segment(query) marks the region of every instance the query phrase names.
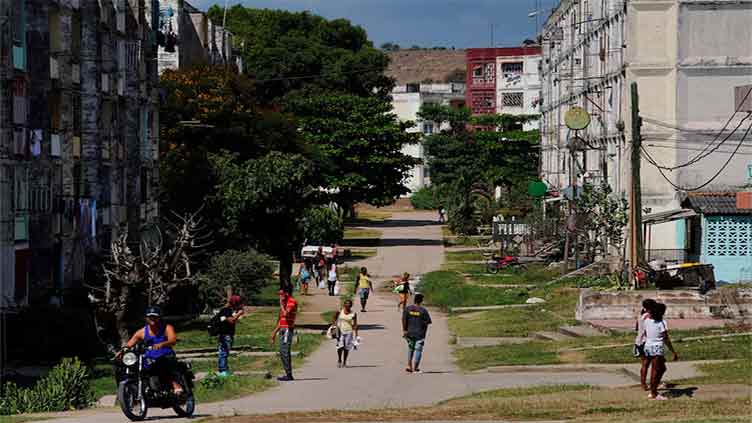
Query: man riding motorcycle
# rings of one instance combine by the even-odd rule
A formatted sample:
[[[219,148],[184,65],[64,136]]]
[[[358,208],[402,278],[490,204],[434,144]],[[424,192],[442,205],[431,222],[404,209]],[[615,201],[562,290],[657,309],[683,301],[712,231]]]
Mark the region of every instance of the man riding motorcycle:
[[[183,389],[177,381],[178,376],[176,356],[172,348],[177,342],[176,334],[172,325],[162,322],[162,316],[161,309],[156,306],[151,306],[146,309],[145,317],[146,321],[145,326],[137,331],[118,354],[120,358],[124,352],[125,348],[132,348],[142,341],[148,347],[145,355],[146,361],[144,367],[159,375],[161,380],[171,382],[175,395],[182,395]]]

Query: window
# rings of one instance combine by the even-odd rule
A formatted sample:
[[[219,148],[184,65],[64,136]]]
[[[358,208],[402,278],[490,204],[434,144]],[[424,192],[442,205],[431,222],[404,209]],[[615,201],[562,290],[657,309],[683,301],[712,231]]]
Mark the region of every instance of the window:
[[[514,93],[502,93],[502,106],[504,107],[523,108],[523,92],[516,92]]]
[[[473,69],[473,77],[476,78],[482,78],[484,75],[484,66],[482,65],[475,65]]]
[[[49,14],[49,23],[50,51],[53,53],[59,52],[61,49],[61,42],[60,19],[60,15],[58,11],[51,10]]]
[[[506,77],[517,75],[521,75],[523,72],[523,62],[510,62],[508,63],[502,63],[502,72],[505,78]]]
[[[79,13],[73,13],[71,21],[71,45],[72,59],[76,61],[78,60],[80,55],[81,41],[81,21]]]
[[[13,8],[15,12],[13,15],[13,41],[16,46],[25,46],[26,36],[26,21],[25,0],[15,0]]]
[[[430,135],[434,133],[434,123],[429,121],[425,121],[424,123],[423,121],[423,133],[426,135]]]

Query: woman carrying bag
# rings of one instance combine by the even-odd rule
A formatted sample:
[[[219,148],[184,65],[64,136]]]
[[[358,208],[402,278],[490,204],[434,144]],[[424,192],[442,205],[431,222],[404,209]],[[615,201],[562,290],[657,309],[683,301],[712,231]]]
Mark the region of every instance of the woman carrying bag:
[[[343,304],[343,308],[336,314],[331,326],[335,328],[333,332],[337,334],[337,346],[338,368],[342,368],[347,367],[347,361],[349,353],[354,347],[358,332],[357,314],[352,309],[353,304],[351,300],[346,300]]]

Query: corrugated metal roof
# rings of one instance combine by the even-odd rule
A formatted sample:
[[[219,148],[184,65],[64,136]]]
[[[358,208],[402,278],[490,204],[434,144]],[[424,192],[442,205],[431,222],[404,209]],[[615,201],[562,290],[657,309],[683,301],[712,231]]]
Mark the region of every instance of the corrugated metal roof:
[[[688,218],[696,215],[696,211],[689,209],[677,209],[667,211],[650,214],[643,216],[642,220],[643,224],[656,224],[668,222]]]
[[[752,214],[752,210],[737,208],[736,199],[736,193],[732,192],[721,192],[717,193],[709,192],[707,193],[690,193],[685,201],[685,205],[703,214],[724,214],[729,215]]]

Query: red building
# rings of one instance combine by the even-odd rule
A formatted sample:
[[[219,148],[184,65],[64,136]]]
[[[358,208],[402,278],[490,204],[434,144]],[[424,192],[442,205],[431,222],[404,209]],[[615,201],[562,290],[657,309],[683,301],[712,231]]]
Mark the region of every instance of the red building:
[[[497,112],[497,76],[499,72],[497,64],[498,58],[541,55],[541,48],[537,46],[524,46],[522,47],[488,48],[472,48],[466,50],[466,64],[467,68],[466,85],[466,104],[471,110],[473,114],[485,114]]]

